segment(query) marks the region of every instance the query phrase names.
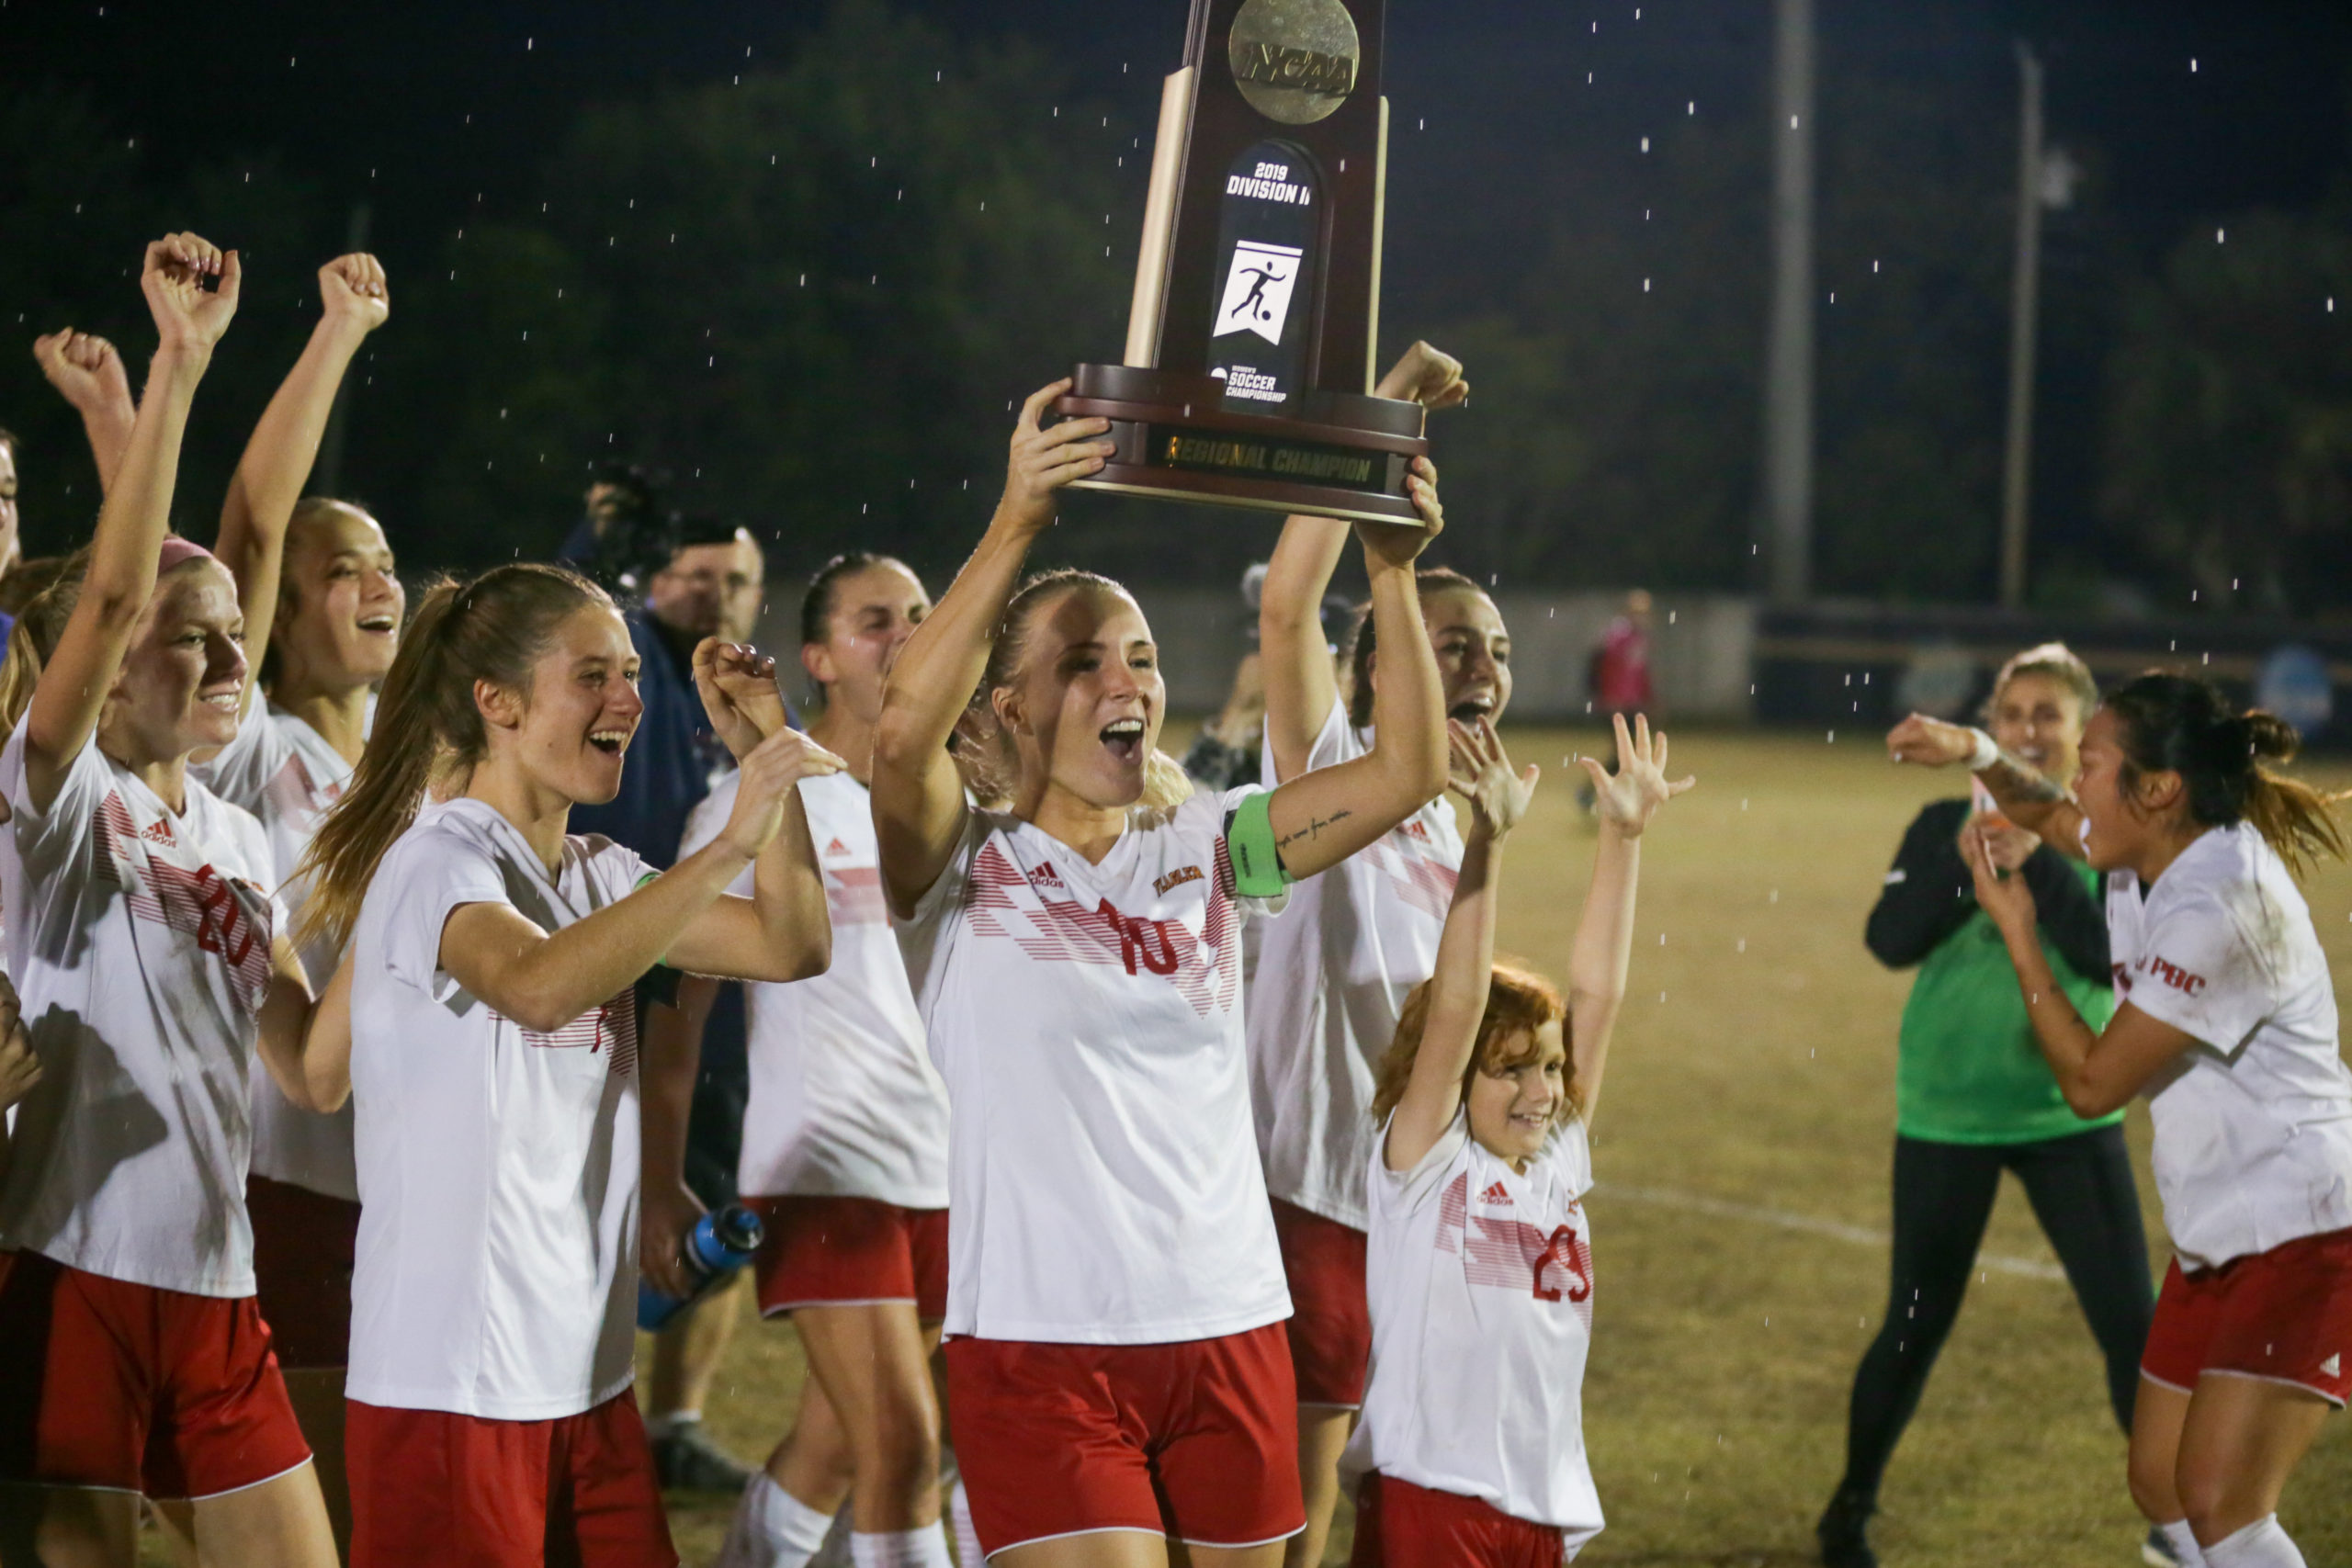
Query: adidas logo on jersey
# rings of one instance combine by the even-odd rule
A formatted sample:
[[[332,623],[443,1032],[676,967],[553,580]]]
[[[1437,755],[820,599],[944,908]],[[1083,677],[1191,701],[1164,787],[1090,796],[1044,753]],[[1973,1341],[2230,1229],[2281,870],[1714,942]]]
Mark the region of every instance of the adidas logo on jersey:
[[[1027,873],[1027,878],[1034,886],[1049,887],[1061,891],[1065,886],[1048,861],[1041,863],[1036,868]]]
[[[165,845],[175,844],[175,839],[168,822],[159,819],[140,829],[140,837],[147,840]]]
[[[1480,1201],[1487,1205],[1510,1206],[1513,1204],[1513,1200],[1505,1184],[1498,1179],[1482,1193]]]
[[[834,838],[827,844],[824,853],[828,856],[843,856],[852,852],[840,838]]]
[[[2319,1370],[2322,1374],[2332,1378],[2342,1375],[2340,1352],[2329,1356],[2321,1365]]]

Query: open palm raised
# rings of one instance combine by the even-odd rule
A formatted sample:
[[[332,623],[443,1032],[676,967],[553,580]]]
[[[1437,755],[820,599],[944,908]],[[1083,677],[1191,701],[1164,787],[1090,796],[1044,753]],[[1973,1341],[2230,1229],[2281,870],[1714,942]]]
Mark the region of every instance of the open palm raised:
[[[1645,716],[1636,716],[1631,728],[1622,714],[1614,716],[1618,765],[1614,774],[1607,771],[1597,758],[1587,756],[1577,759],[1593,781],[1596,816],[1627,839],[1639,837],[1660,805],[1695,786],[1694,775],[1668,782],[1665,773],[1668,756],[1668,739],[1663,731],[1652,734]]]

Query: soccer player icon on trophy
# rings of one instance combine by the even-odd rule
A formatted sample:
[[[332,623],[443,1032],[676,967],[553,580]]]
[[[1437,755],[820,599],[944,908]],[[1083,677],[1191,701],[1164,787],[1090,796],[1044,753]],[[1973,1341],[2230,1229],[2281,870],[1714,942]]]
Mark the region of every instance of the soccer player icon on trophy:
[[[1368,395],[1374,381],[1387,110],[1377,90],[1384,0],[1193,0],[1184,63],[1165,84],[1123,365],[1080,364],[1059,412],[1109,418],[1117,454],[1083,487],[1256,509],[1420,525],[1404,486],[1410,460],[1427,452],[1420,405]]]

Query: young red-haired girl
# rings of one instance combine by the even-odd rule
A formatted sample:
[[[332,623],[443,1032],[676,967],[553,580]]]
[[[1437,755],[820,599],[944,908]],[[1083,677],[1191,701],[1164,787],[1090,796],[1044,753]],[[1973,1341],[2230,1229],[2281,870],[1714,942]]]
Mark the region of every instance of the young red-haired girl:
[[[1362,1416],[1341,1468],[1358,1484],[1355,1568],[1545,1568],[1572,1558],[1604,1523],[1583,1447],[1580,1396],[1594,1303],[1589,1233],[1581,1201],[1592,1183],[1589,1131],[1628,966],[1642,835],[1656,809],[1694,782],[1666,780],[1667,738],[1617,718],[1618,771],[1584,758],[1596,790],[1600,832],[1592,883],[1572,951],[1567,995],[1535,973],[1493,960],[1496,901],[1504,840],[1525,814],[1538,770],[1515,773],[1489,723],[1453,724],[1453,789],[1469,802],[1473,820],[1432,977],[1407,998],[1373,1104],[1384,1133],[1371,1167],[1368,1271],[1374,1355]]]

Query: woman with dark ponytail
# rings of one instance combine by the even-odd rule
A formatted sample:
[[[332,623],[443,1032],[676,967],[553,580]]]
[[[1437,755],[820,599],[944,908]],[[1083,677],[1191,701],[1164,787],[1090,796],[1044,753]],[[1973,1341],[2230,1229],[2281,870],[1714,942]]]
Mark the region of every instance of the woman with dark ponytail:
[[[825,897],[796,784],[842,761],[786,726],[770,661],[712,637],[695,650],[694,675],[714,730],[741,762],[735,802],[721,832],[665,873],[606,839],[567,832],[573,805],[612,800],[643,707],[629,631],[604,590],[562,567],[511,565],[428,591],[383,683],[368,749],[311,840],[302,936],[347,949],[360,1217],[353,1289],[346,1438],[356,1568],[431,1562],[554,1562],[650,1568],[674,1563],[650,1449],[630,1393],[640,1188],[639,1083],[633,987],[656,964],[731,978],[787,982],[822,972],[831,955]],[[751,897],[726,892],[747,874]]]
[[[2182,1562],[2222,1568],[2294,1568],[2305,1561],[2275,1516],[2281,1492],[2330,1409],[2343,1407],[2352,1382],[2352,1077],[2341,1060],[2332,977],[2293,874],[2347,850],[2332,797],[2273,770],[2297,752],[2297,732],[2272,714],[2238,711],[2208,682],[2152,672],[2114,692],[2086,728],[2075,793],[2061,791],[1976,732],[1914,716],[1889,737],[1897,760],[1971,766],[2013,821],[2108,874],[2108,920],[2119,1005],[2104,1031],[2090,1030],[2057,984],[2036,939],[2033,895],[2020,878],[2000,874],[1981,840],[1970,856],[1979,904],[1999,927],[2020,982],[2039,1045],[2075,1112],[2096,1117],[2146,1091],[2154,1125],[2154,1165],[2175,1250],[2144,1355],[2131,1446],[2131,1490]]]

